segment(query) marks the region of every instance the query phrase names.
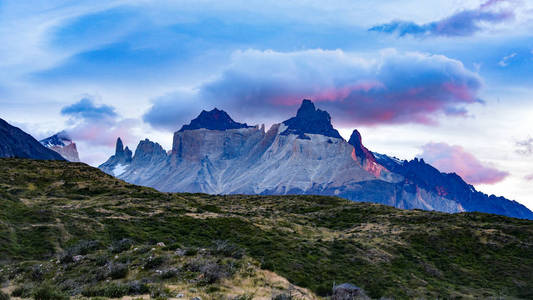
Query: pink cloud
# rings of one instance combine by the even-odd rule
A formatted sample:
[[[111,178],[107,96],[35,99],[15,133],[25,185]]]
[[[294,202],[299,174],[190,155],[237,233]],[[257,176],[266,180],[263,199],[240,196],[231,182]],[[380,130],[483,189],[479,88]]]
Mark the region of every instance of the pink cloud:
[[[449,145],[445,143],[429,143],[421,147],[423,151],[419,156],[442,172],[450,173],[453,172],[458,174],[467,182],[471,184],[494,184],[503,180],[510,174],[508,172],[499,170],[480,161],[476,157],[470,153],[465,151],[462,147],[454,145]]]

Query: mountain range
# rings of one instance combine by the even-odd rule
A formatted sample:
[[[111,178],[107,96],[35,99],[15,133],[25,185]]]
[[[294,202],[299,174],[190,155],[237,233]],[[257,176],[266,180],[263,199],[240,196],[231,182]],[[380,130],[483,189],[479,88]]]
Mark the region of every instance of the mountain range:
[[[437,210],[450,213],[472,211],[500,214],[520,218],[533,219],[533,212],[517,202],[493,195],[489,196],[478,191],[455,173],[443,173],[420,159],[408,161],[372,152],[363,145],[360,133],[355,129],[348,141],[344,140],[332,125],[330,115],[325,111],[316,108],[310,100],[304,100],[294,117],[272,126],[267,132],[263,126],[252,126],[234,121],[224,110],[202,111],[198,117],[174,133],[172,150],[167,153],[159,144],[146,139],[139,143],[134,154],[118,139],[115,155],[98,167],[107,173],[131,183],[152,187],[165,192],[197,192],[213,194],[252,194],[269,195],[302,194],[331,195],[361,202],[374,202],[405,209]]]

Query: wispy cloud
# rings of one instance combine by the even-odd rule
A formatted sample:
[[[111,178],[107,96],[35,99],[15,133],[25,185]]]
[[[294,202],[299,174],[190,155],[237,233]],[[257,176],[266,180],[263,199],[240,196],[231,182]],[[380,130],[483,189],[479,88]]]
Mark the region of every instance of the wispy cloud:
[[[529,137],[529,138],[522,140],[516,142],[516,146],[518,148],[514,151],[517,151],[515,152],[521,155],[528,156],[533,154],[533,138]]]
[[[497,24],[514,19],[515,15],[513,10],[509,8],[499,8],[498,5],[509,1],[501,0],[489,0],[477,8],[468,10],[463,10],[438,21],[422,24],[418,24],[414,22],[398,20],[372,27],[368,30],[392,34],[396,34],[399,36],[405,36],[409,35],[422,37],[433,36],[470,36],[482,30],[484,24]]]
[[[510,60],[516,56],[517,56],[517,53],[512,53],[508,55],[503,57],[498,63],[501,67],[504,67],[508,66]]]
[[[113,147],[117,137],[121,137],[126,143],[134,141],[136,137],[131,129],[138,124],[139,121],[130,119],[123,119],[116,113],[114,107],[107,105],[99,105],[95,103],[93,99],[87,98],[83,98],[77,102],[67,106],[60,111],[62,115],[69,117],[69,122],[70,127],[66,130],[75,141],[82,141],[91,145]]]
[[[460,146],[443,143],[429,143],[421,147],[423,151],[419,156],[427,162],[431,164],[441,171],[449,173],[453,172],[458,174],[467,182],[471,184],[495,184],[505,179],[509,174],[508,172],[499,170],[480,161],[473,155],[465,150]]]
[[[170,95],[154,100],[152,107],[143,119],[156,127],[176,128],[184,115],[192,114],[191,109],[198,110],[198,106],[205,108],[216,106],[236,114],[236,117],[245,118],[282,118],[294,113],[302,98],[308,98],[320,103],[321,107],[331,112],[335,123],[345,125],[364,125],[418,123],[431,125],[438,123],[437,119],[440,115],[464,116],[468,114],[466,106],[480,101],[477,94],[482,84],[478,75],[467,69],[458,61],[443,56],[420,53],[402,53],[389,49],[372,56],[340,51],[312,50],[292,52],[285,52],[250,50],[235,52],[229,66],[214,80],[202,85],[193,93]],[[196,108],[189,105],[193,101],[197,103]]]

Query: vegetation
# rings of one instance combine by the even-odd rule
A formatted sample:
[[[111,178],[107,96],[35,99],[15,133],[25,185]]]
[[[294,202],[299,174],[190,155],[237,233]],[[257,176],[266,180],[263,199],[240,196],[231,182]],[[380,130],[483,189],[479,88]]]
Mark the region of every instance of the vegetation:
[[[303,297],[328,296],[334,283],[350,282],[363,288],[370,297],[416,298],[497,297],[533,298],[533,222],[480,213],[449,214],[416,210],[408,211],[370,203],[356,203],[333,197],[313,196],[219,196],[200,194],[170,194],[128,184],[80,163],[10,159],[0,159],[0,260],[0,278],[6,278],[13,297],[32,297],[40,293],[49,299],[60,299],[66,295],[92,297],[120,297],[126,295],[148,295],[163,298],[180,294],[210,298],[249,299],[260,296],[283,299]],[[48,295],[46,289],[59,292]]]

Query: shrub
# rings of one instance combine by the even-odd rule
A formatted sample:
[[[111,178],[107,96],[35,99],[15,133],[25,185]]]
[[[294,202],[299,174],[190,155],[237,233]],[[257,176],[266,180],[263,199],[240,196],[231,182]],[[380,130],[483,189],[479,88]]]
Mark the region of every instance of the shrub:
[[[241,248],[227,241],[216,240],[214,244],[213,254],[218,255],[222,255],[227,257],[231,257],[237,259],[243,258],[245,251]]]
[[[152,269],[160,266],[165,262],[165,258],[161,256],[155,257],[151,256],[147,258],[144,264],[144,268],[147,269]]]
[[[70,251],[66,251],[61,254],[60,254],[59,258],[59,262],[63,264],[66,264],[74,262],[73,253]]]
[[[34,265],[31,270],[30,275],[31,280],[34,281],[42,281],[44,276],[43,270],[41,265]]]
[[[124,278],[127,276],[128,272],[128,266],[124,264],[112,264],[109,266],[108,275],[108,276],[112,278],[113,279],[119,279]]]
[[[95,297],[99,296],[104,297],[118,298],[127,295],[129,290],[128,286],[121,284],[117,284],[112,283],[99,286],[89,286],[82,290],[81,294],[86,297]]]
[[[69,299],[69,297],[57,291],[57,288],[49,286],[50,285],[42,285],[35,290],[33,294],[33,298],[36,300],[64,300]]]
[[[9,295],[4,293],[1,291],[0,292],[0,300],[10,300],[10,296]]]
[[[279,294],[277,295],[273,297],[272,296],[272,300],[290,300],[294,298],[290,295],[284,294]]]
[[[167,269],[162,271],[161,275],[160,275],[162,279],[168,279],[173,278],[177,276],[179,272],[179,270],[175,268],[170,268],[172,269]]]
[[[120,253],[130,249],[133,244],[133,241],[130,239],[124,239],[117,241],[113,242],[110,248],[110,251],[113,253]]]
[[[203,279],[206,283],[211,284],[217,282],[221,279],[229,276],[229,273],[227,269],[216,262],[203,259],[197,259],[188,263],[186,266],[187,269],[192,272],[199,272],[203,274]]]
[[[11,292],[11,296],[13,297],[28,298],[31,296],[31,290],[32,290],[31,286],[27,285],[21,285],[23,286],[18,286]]]
[[[86,255],[100,249],[101,245],[100,242],[93,240],[82,240],[75,245],[67,249],[69,250],[66,250],[74,255]]]
[[[150,290],[147,284],[141,281],[132,281],[128,283],[128,294],[131,295],[145,294],[150,292]]]

